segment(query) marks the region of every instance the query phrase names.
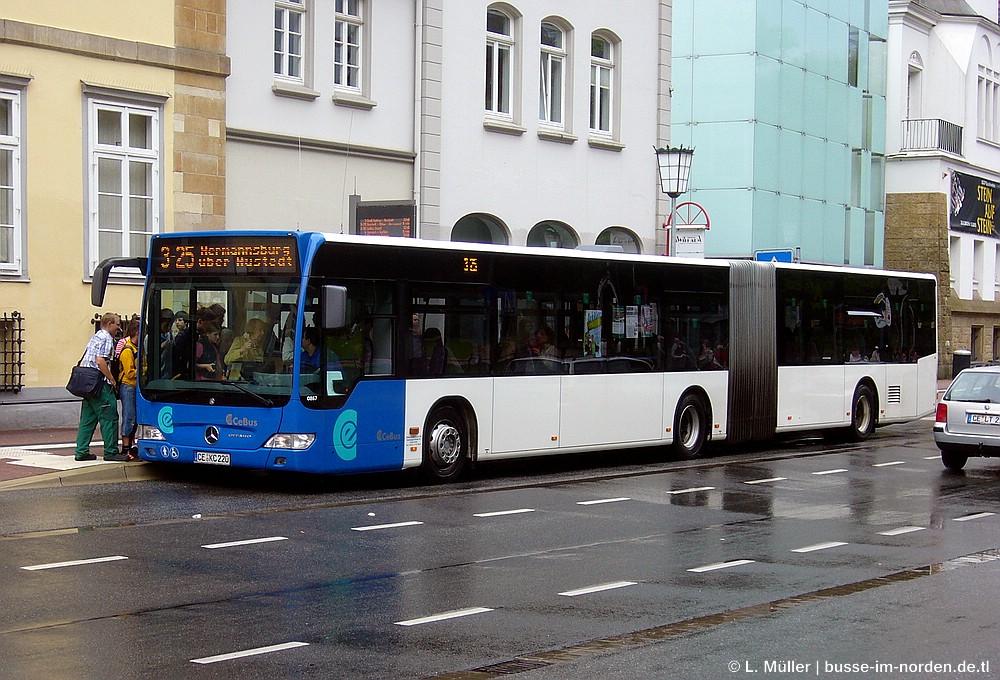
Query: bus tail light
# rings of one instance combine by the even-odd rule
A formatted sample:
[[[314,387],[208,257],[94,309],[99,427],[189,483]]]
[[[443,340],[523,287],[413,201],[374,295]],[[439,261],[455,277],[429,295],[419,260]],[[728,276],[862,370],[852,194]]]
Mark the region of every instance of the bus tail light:
[[[263,445],[268,448],[302,450],[309,448],[315,440],[315,434],[298,434],[280,433],[274,435]]]

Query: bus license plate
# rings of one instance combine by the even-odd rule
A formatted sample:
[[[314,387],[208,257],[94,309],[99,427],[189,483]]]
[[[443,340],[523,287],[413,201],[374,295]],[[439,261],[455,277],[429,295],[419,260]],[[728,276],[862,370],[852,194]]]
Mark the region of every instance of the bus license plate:
[[[967,424],[1000,425],[1000,415],[994,414],[971,413],[967,413]]]
[[[231,463],[231,454],[227,453],[208,452],[196,451],[194,462],[199,463],[229,466]]]

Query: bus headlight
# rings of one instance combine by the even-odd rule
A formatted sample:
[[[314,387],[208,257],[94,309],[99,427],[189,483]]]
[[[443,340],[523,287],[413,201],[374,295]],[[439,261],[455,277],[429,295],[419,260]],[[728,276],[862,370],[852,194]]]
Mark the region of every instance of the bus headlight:
[[[302,450],[309,448],[315,440],[315,434],[286,434],[280,433],[273,436],[263,445],[268,448]]]
[[[141,424],[137,428],[135,437],[138,439],[148,440],[165,441],[165,437],[158,427]]]

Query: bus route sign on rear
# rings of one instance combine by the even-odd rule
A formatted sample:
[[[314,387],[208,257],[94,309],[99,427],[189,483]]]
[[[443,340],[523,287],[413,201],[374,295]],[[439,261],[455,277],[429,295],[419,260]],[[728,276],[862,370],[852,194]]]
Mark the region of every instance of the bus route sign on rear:
[[[794,251],[791,249],[778,249],[776,250],[761,250],[755,251],[755,260],[762,262],[775,262],[794,263]]]

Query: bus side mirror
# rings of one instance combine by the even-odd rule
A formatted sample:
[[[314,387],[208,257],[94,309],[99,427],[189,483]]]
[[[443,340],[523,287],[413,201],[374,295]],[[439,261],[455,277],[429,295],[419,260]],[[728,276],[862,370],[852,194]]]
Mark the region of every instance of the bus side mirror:
[[[111,271],[116,268],[136,268],[144,277],[147,273],[148,265],[148,258],[142,257],[131,258],[116,257],[105,259],[95,267],[92,279],[92,305],[98,307],[103,306],[107,284]]]
[[[332,285],[324,285],[321,290],[322,328],[328,330],[340,329],[346,326],[347,287]]]

